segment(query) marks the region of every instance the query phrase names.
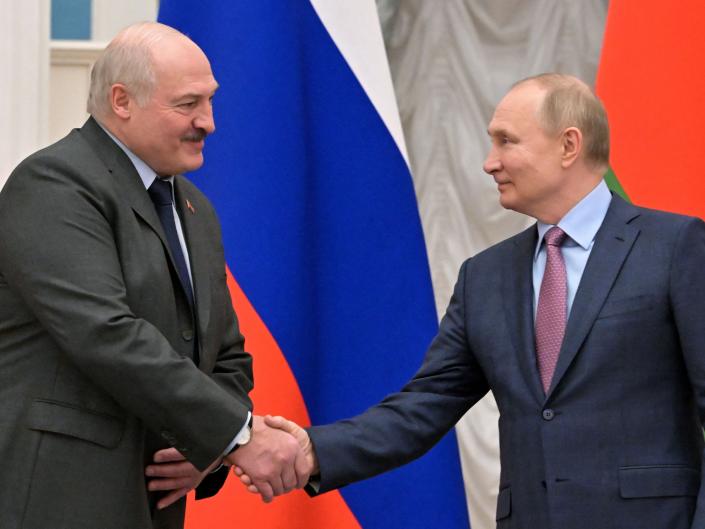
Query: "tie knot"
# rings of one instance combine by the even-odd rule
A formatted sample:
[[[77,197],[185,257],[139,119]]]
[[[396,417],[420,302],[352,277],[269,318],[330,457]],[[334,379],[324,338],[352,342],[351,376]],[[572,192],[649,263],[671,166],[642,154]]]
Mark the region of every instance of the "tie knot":
[[[169,181],[161,179],[157,177],[148,189],[148,193],[155,205],[160,206],[171,205],[173,201],[172,198],[172,185]]]
[[[560,247],[566,239],[566,234],[560,227],[554,226],[547,231],[544,237],[547,245]]]

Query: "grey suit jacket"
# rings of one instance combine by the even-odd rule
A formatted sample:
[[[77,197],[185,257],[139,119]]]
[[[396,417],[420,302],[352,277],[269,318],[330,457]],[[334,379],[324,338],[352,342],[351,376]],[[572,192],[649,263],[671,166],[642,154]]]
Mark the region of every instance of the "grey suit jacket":
[[[175,177],[175,192],[189,250],[196,303],[195,315],[181,288],[155,208],[130,160],[91,118],[59,142],[29,157],[16,168],[0,195],[0,489],[0,526],[4,529],[136,529],[156,527],[175,528],[183,526],[183,502],[153,517],[154,496],[146,491],[144,467],[155,449],[173,445],[202,470],[218,457],[244,423],[251,405],[248,394],[253,385],[250,356],[245,352],[225,282],[224,258],[216,215],[206,198],[184,177]],[[224,479],[222,474],[204,482],[201,496],[215,493]],[[199,340],[200,366],[193,363],[194,338]]]
[[[705,225],[698,219],[637,208],[615,196],[599,231],[574,301],[555,373],[548,395],[543,393],[535,359],[532,301],[532,258],[537,236],[535,226],[481,253],[463,264],[449,307],[419,372],[405,388],[356,418],[309,430],[320,462],[322,492],[377,474],[417,457],[432,447],[485,392],[492,389],[499,408],[501,473],[496,526],[517,529],[683,529],[705,527],[705,488],[700,492],[705,399]]]

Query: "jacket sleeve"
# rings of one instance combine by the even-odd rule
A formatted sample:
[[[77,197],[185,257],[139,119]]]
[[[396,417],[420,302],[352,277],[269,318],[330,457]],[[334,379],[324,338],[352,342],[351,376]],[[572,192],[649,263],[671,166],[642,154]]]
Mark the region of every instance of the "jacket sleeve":
[[[206,476],[199,486],[195,489],[195,499],[197,500],[206,499],[211,497],[218,493],[224,484],[229,474],[229,467],[223,466],[215,472]]]
[[[402,390],[389,396],[360,415],[328,425],[311,427],[308,431],[316,451],[320,469],[320,486],[316,492],[322,493],[387,471],[407,463],[425,453],[447,433],[467,410],[489,390],[487,381],[481,368],[472,355],[467,340],[465,322],[466,285],[472,261],[467,261],[462,268],[450,302],[437,334],[427,352],[421,368]]]

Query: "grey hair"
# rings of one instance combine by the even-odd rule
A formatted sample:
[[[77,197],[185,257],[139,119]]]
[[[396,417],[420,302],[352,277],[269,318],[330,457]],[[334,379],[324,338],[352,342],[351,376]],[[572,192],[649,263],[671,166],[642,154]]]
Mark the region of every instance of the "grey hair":
[[[560,133],[568,127],[575,127],[580,130],[583,136],[585,160],[595,167],[605,168],[609,165],[610,143],[609,124],[603,104],[586,84],[571,75],[552,73],[547,73],[527,78],[515,83],[514,87],[531,81],[548,90],[538,112],[538,118],[545,132],[552,135]]]
[[[144,106],[148,101],[156,85],[156,79],[153,66],[152,53],[153,47],[166,38],[179,36],[186,38],[181,32],[169,26],[154,22],[140,22],[127,27],[118,33],[105,49],[92,68],[87,106],[88,113],[95,116],[107,116],[110,110],[109,95],[111,87],[117,83],[123,84],[139,105]]]

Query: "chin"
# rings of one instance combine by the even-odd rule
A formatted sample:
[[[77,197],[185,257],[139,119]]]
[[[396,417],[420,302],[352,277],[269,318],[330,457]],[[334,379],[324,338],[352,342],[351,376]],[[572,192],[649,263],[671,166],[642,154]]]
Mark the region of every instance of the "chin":
[[[199,157],[198,159],[186,160],[179,164],[178,170],[172,174],[182,174],[188,172],[194,171],[200,168],[203,164],[203,158]]]
[[[499,202],[501,206],[505,209],[515,210],[515,201],[513,201],[511,196],[510,198],[507,193],[500,193]]]

